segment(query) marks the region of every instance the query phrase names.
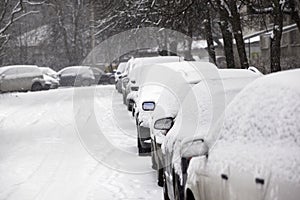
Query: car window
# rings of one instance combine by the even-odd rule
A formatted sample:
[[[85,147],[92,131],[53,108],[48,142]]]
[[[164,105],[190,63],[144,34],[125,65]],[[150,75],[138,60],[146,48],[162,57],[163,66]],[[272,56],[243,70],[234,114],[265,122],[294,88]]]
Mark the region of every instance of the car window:
[[[42,74],[41,70],[39,68],[35,67],[21,67],[17,68],[17,73],[18,77],[33,76],[41,76]]]
[[[2,74],[4,74],[6,76],[15,76],[16,74],[16,68],[13,68],[5,70]]]
[[[77,68],[68,68],[70,69],[66,69],[61,72],[61,75],[64,76],[76,76],[76,74],[77,74],[79,69]]]

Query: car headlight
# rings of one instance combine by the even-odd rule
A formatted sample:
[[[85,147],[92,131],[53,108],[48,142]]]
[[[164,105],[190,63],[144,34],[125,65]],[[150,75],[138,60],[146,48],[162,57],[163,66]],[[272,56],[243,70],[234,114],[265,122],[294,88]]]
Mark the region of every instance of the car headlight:
[[[155,103],[153,102],[143,102],[142,107],[143,110],[146,111],[153,111],[155,108]]]
[[[154,124],[154,128],[158,130],[167,130],[167,131],[171,129],[174,123],[174,119],[172,118],[164,118],[162,119],[156,120]]]

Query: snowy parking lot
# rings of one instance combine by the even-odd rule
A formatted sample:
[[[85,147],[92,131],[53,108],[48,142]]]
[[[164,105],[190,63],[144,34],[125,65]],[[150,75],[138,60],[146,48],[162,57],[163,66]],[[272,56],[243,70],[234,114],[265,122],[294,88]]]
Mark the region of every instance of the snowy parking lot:
[[[81,96],[83,104],[88,99],[92,99],[94,110],[86,109],[78,104],[74,106],[76,95],[73,88],[65,88],[54,90],[38,92],[0,94],[0,199],[22,200],[45,199],[53,200],[68,199],[162,199],[162,189],[156,185],[156,173],[152,170],[150,157],[138,157],[136,146],[136,129],[134,120],[130,116],[122,102],[122,96],[116,92],[114,86],[99,86],[95,87],[77,88],[84,93],[94,94],[93,98],[86,96]],[[122,154],[111,154],[107,153],[111,160],[122,162],[128,161],[134,167],[132,171],[127,168],[113,166],[98,158],[89,147],[90,144],[84,136],[95,135],[99,134],[93,129],[86,128],[86,133],[80,133],[80,127],[85,125],[80,123],[89,123],[90,117],[85,117],[92,115],[88,112],[94,112],[96,120],[103,134],[112,145],[126,153]],[[107,152],[106,146],[101,144],[97,145],[96,140],[89,138],[88,140],[93,141],[98,151]],[[77,109],[84,109],[84,115],[81,115]],[[85,120],[75,119],[78,114]],[[122,155],[122,159],[116,156]]]

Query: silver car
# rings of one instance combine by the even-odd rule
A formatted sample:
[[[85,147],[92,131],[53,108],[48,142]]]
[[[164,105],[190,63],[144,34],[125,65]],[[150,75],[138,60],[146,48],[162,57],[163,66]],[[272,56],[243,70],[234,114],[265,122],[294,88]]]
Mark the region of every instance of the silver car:
[[[219,121],[216,131],[212,132],[209,137],[196,138],[184,141],[181,145],[188,146],[196,151],[187,155],[181,155],[191,160],[187,172],[187,180],[185,190],[185,199],[190,200],[229,200],[233,199],[254,200],[260,199],[265,200],[298,200],[300,196],[300,112],[300,69],[276,73],[262,77],[253,82],[233,99],[226,109],[224,120]]]
[[[23,91],[38,91],[43,89],[46,87],[46,83],[44,79],[41,71],[37,66],[31,65],[14,65],[10,66],[5,66],[0,68],[0,91],[2,92]]]

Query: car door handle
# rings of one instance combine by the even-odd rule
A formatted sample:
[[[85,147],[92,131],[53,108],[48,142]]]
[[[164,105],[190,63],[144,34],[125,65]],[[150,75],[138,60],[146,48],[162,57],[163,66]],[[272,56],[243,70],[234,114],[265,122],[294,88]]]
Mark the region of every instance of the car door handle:
[[[224,180],[228,180],[228,175],[224,174],[221,174],[221,178]]]
[[[255,183],[258,184],[264,185],[264,181],[265,183],[264,179],[260,178],[255,178]]]

